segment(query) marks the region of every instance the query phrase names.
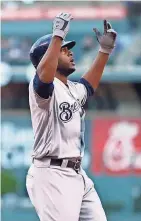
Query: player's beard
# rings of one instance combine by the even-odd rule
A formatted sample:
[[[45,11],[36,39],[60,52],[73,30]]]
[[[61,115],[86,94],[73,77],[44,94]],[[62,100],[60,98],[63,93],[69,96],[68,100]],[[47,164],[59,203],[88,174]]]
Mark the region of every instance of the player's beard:
[[[75,67],[69,68],[58,66],[57,68],[57,72],[61,73],[59,74],[65,76],[67,77],[75,71]]]

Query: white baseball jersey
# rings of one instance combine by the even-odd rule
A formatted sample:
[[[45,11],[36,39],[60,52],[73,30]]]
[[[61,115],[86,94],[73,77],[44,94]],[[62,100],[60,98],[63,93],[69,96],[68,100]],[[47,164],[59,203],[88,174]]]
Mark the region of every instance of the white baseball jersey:
[[[85,113],[83,107],[82,107],[86,101],[87,97],[87,92],[86,88],[83,84],[79,83],[75,83],[68,80],[66,85],[59,80],[60,79],[55,78],[53,84],[54,82],[54,89],[51,97],[47,99],[42,98],[34,91],[33,84],[33,79],[30,83],[29,88],[29,102],[30,106],[32,123],[34,135],[34,148],[32,158],[43,158],[44,156],[48,156],[58,158],[69,158],[74,157],[83,156],[84,152],[84,119]]]

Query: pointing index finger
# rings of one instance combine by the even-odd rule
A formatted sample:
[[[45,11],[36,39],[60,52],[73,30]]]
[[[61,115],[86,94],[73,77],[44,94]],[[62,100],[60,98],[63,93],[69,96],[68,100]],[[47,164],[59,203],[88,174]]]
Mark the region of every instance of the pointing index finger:
[[[108,33],[107,32],[107,20],[104,20],[104,34]]]

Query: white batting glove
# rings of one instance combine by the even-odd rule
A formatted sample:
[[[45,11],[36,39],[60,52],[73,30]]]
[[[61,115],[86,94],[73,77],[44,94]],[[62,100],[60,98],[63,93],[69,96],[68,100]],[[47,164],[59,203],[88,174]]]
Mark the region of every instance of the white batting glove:
[[[117,35],[117,31],[116,33],[112,28],[111,24],[105,20],[104,21],[104,33],[102,34],[95,28],[93,29],[96,35],[98,41],[100,45],[100,47],[99,51],[107,54],[110,54],[115,46],[116,39]]]
[[[62,38],[62,39],[66,39],[65,38],[69,30],[70,21],[73,19],[70,13],[62,13],[64,12],[61,13],[55,17],[55,18],[53,22],[53,36],[58,36]]]

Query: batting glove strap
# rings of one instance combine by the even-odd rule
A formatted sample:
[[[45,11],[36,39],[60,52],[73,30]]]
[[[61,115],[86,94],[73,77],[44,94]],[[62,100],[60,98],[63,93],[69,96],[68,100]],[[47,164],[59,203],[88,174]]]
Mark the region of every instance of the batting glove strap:
[[[111,53],[113,49],[114,48],[108,48],[100,47],[99,51],[106,54],[111,54]]]
[[[53,36],[58,36],[62,38],[63,40],[66,36],[67,32],[65,33],[64,31],[56,29],[53,33]]]

